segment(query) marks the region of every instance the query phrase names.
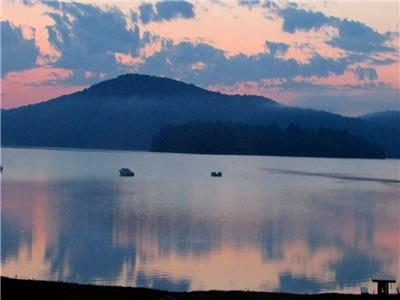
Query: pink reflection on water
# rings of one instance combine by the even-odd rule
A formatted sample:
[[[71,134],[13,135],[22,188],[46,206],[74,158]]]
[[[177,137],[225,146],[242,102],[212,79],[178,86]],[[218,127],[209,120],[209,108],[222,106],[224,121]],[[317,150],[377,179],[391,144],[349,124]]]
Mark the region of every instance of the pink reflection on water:
[[[153,182],[140,181],[70,182],[54,182],[39,171],[40,180],[27,180],[16,183],[6,182],[2,192],[2,223],[8,231],[11,225],[13,230],[22,234],[15,251],[7,252],[2,264],[2,275],[43,279],[80,281],[80,274],[72,273],[80,270],[76,263],[91,261],[87,253],[80,252],[81,243],[94,243],[87,246],[99,253],[88,253],[99,258],[116,259],[109,262],[116,265],[117,272],[109,277],[93,275],[89,282],[135,286],[141,277],[149,276],[148,286],[158,278],[167,278],[173,283],[184,279],[190,282],[188,289],[244,289],[273,291],[284,289],[282,278],[309,280],[321,286],[321,290],[339,290],[358,293],[360,282],[342,286],[336,283],[345,266],[361,257],[366,264],[379,262],[383,271],[399,276],[399,236],[398,217],[392,208],[398,208],[398,187],[377,185],[375,191],[385,200],[377,201],[375,196],[365,205],[334,189],[323,196],[314,195],[302,187],[282,191],[278,199],[257,190],[248,193],[244,186],[240,187],[226,180],[222,185],[211,181],[208,186],[214,198],[198,201],[199,196],[209,194],[199,185],[194,184],[186,190],[187,194],[181,189],[176,190],[184,200],[181,205],[169,206],[152,186]],[[117,257],[105,255],[100,248],[107,244],[105,251],[114,251]],[[249,199],[241,199],[236,196],[242,188]],[[83,238],[76,230],[87,231],[89,235]],[[92,204],[88,196],[94,191],[96,199]],[[254,201],[260,195],[264,201]],[[338,185],[329,181],[333,188]],[[159,182],[162,191],[164,182]],[[347,190],[343,182],[342,189]]]

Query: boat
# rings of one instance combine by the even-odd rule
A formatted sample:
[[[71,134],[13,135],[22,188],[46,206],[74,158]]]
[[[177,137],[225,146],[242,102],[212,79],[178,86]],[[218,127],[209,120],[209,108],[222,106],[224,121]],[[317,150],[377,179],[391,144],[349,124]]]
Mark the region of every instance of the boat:
[[[121,177],[133,177],[134,175],[134,171],[133,173],[130,169],[126,168],[121,168],[119,171]]]
[[[222,172],[220,171],[216,172],[218,171],[212,171],[211,173],[211,177],[222,177]]]

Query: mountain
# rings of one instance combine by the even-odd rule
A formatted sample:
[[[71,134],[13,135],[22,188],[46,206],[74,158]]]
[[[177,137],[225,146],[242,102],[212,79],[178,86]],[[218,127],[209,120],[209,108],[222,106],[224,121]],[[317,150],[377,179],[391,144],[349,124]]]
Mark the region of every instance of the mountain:
[[[382,112],[377,112],[361,116],[362,119],[382,125],[389,128],[399,128],[400,126],[400,111],[384,111]]]
[[[400,156],[400,142],[392,136],[400,136],[399,130],[361,119],[345,117],[327,112],[283,106],[268,98],[248,95],[227,95],[210,91],[188,84],[171,79],[135,74],[126,74],[113,79],[101,82],[81,91],[40,103],[2,111],[1,125],[2,144],[8,146],[66,147],[77,148],[126,149],[149,150],[152,139],[162,127],[196,121],[230,121],[251,124],[268,124],[275,122],[284,128],[293,123],[305,128],[329,127],[336,129],[347,130],[350,134],[359,135],[384,147],[386,156]]]

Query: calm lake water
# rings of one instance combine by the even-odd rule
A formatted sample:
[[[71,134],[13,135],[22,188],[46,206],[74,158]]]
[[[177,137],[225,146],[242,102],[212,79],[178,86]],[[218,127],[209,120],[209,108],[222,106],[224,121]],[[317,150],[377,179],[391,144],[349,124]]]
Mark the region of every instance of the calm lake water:
[[[4,276],[89,283],[149,287],[172,290],[234,289],[297,292],[303,293],[329,291],[358,292],[361,285],[377,290],[369,281],[370,276],[377,273],[392,274],[400,281],[400,222],[400,190],[399,161],[240,156],[188,155],[133,152],[76,151],[17,149],[8,148],[1,150],[3,170],[1,181],[1,271]],[[135,178],[120,178],[118,172],[121,167],[131,168],[135,173]],[[222,170],[223,178],[210,178],[211,170]]]

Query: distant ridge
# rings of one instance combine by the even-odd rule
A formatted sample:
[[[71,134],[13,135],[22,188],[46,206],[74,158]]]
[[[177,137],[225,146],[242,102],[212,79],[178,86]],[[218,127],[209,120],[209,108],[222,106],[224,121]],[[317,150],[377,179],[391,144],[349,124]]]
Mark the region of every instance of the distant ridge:
[[[6,146],[20,146],[53,147],[136,150],[149,150],[152,139],[162,127],[196,121],[227,121],[265,125],[275,121],[279,126],[286,127],[293,123],[305,128],[329,127],[335,129],[347,130],[351,134],[363,136],[367,140],[384,146],[386,157],[400,157],[400,139],[393,139],[394,136],[400,136],[400,130],[358,118],[349,118],[327,112],[296,108],[281,105],[269,98],[249,95],[228,95],[208,90],[172,79],[138,74],[126,74],[96,84],[79,92],[55,98],[45,102],[2,111],[1,125],[2,144]]]
[[[362,119],[376,123],[387,127],[394,128],[399,128],[400,126],[400,111],[384,111],[380,112],[377,112],[361,116]]]

